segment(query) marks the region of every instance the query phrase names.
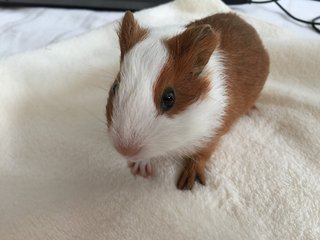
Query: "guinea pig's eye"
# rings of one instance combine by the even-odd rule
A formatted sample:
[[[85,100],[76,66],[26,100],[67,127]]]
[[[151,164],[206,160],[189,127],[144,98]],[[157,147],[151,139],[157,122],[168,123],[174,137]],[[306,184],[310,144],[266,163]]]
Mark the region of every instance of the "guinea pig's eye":
[[[167,88],[164,92],[162,96],[161,103],[161,107],[163,111],[167,111],[170,110],[173,106],[175,102],[175,94],[173,89],[171,88]]]
[[[110,90],[111,90],[111,94],[114,95],[115,95],[116,92],[118,87],[118,83],[116,82],[114,82]]]

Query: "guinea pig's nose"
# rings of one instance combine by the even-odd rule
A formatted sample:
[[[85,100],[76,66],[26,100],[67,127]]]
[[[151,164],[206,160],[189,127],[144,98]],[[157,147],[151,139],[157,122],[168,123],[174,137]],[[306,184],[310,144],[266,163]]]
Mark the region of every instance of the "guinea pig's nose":
[[[130,145],[130,144],[125,146],[121,144],[116,144],[115,147],[119,153],[127,157],[132,157],[136,155],[140,152],[141,148],[139,146],[135,145]]]

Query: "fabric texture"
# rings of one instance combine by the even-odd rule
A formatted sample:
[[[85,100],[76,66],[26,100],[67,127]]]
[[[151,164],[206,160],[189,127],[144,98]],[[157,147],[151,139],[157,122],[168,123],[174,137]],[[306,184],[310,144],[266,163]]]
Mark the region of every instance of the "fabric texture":
[[[125,161],[115,151],[109,142],[106,129],[105,110],[108,90],[119,68],[119,49],[115,30],[116,22],[78,37],[55,44],[42,49],[9,57],[0,61],[0,232],[1,240],[30,239],[223,239],[320,239],[320,96],[320,74],[319,41],[300,39],[281,28],[244,16],[258,30],[271,57],[271,72],[266,85],[256,105],[259,109],[241,118],[228,134],[224,136],[218,149],[208,164],[207,175],[207,186],[196,185],[192,191],[178,191],[175,185],[182,166],[181,162],[170,161],[154,162],[155,176],[149,180],[134,177],[130,174]],[[135,13],[140,23],[150,27],[186,23],[219,12],[230,10],[219,0],[179,0],[161,6]]]
[[[34,50],[62,40],[70,38],[102,26],[109,22],[115,21],[123,15],[123,12],[101,11],[96,11],[80,9],[68,9],[36,7],[14,8],[4,7],[0,9],[0,43],[0,58],[6,57],[18,53]]]

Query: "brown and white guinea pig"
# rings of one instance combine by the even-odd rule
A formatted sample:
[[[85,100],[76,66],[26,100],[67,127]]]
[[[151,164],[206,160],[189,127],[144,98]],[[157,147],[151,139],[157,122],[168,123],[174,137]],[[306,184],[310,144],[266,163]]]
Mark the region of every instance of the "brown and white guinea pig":
[[[265,83],[269,70],[269,57],[255,29],[235,14],[229,13],[216,14],[183,26],[149,29],[139,26],[131,12],[127,12],[123,18],[118,31],[121,54],[120,65],[120,70],[111,88],[106,109],[108,129],[112,142],[119,153],[127,158],[129,167],[134,175],[139,175],[147,177],[153,174],[151,161],[160,157],[181,158],[186,162],[177,184],[178,189],[192,189],[196,178],[201,184],[205,184],[205,165],[212,155],[222,135],[226,133],[239,117],[247,113],[254,104]]]

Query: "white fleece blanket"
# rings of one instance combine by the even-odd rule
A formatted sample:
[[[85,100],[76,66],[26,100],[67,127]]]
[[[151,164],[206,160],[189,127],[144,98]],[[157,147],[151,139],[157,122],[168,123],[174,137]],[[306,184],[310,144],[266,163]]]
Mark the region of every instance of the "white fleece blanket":
[[[104,115],[108,89],[119,66],[119,50],[114,25],[109,25],[76,38],[35,51],[0,60],[0,240],[37,239],[194,239],[320,239],[320,67],[320,41],[298,39],[283,29],[245,17],[257,28],[271,55],[271,73],[266,86],[257,103],[258,110],[242,118],[224,138],[208,166],[206,188],[197,184],[192,191],[177,191],[175,184],[182,164],[168,161],[155,163],[156,175],[150,180],[135,178],[129,174],[126,163],[114,150],[108,141]],[[183,23],[229,9],[218,0],[180,0],[137,13],[137,17],[143,25],[154,26]]]

